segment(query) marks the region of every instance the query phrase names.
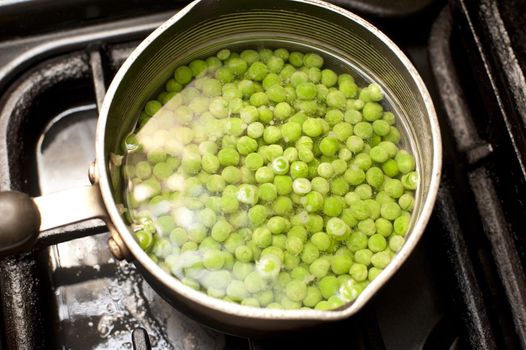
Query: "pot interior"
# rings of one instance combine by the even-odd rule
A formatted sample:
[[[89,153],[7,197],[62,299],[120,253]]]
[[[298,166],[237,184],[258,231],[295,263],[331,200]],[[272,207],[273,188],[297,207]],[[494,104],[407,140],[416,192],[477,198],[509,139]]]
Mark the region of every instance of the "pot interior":
[[[119,208],[124,208],[123,193],[120,171],[123,140],[134,128],[145,103],[156,96],[177,67],[198,58],[206,58],[224,47],[236,52],[246,48],[284,48],[306,52],[316,52],[323,56],[327,66],[338,72],[349,71],[361,86],[372,81],[378,83],[385,92],[387,104],[397,117],[397,126],[402,132],[403,147],[410,150],[415,156],[420,180],[409,234],[420,236],[427,221],[436,190],[440,151],[434,111],[426,91],[413,67],[407,64],[406,58],[392,49],[392,44],[366,23],[352,19],[332,6],[318,7],[315,1],[267,1],[247,0],[242,2],[234,1],[215,2],[205,1],[194,3],[190,13],[185,15],[183,10],[177,19],[165,24],[158,35],[147,39],[141,50],[134,52],[124,67],[125,71],[114,92],[104,127],[104,162],[110,175],[109,187]],[[121,232],[126,243],[133,246],[133,236],[127,232]],[[126,224],[126,219],[114,218],[119,228]],[[415,243],[404,246],[402,252],[407,255]]]

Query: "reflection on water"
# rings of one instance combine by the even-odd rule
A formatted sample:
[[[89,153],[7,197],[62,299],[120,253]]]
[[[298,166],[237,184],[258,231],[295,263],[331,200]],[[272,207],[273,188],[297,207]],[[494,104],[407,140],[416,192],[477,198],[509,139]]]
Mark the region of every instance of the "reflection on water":
[[[54,290],[59,328],[55,338],[57,347],[61,349],[131,349],[131,331],[138,327],[146,328],[155,349],[224,349],[225,340],[223,335],[203,328],[193,321],[180,314],[164,302],[144,281],[133,265],[114,261],[107,247],[107,233],[92,237],[88,237],[57,245],[49,249],[52,268],[51,280]],[[43,194],[49,193],[77,186],[89,184],[87,177],[87,167],[94,158],[94,147],[96,118],[97,114],[94,104],[70,110],[57,117],[49,126],[39,143],[37,153],[40,189]]]

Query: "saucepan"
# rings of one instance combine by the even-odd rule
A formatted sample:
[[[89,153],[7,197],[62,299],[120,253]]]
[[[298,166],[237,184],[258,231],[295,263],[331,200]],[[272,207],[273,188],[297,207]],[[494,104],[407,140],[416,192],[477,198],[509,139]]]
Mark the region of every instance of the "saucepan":
[[[376,28],[356,15],[326,2],[315,0],[242,0],[197,0],[185,7],[146,38],[128,58],[116,75],[107,92],[99,116],[96,139],[96,159],[89,172],[92,185],[59,193],[33,198],[18,192],[0,193],[0,255],[10,255],[29,250],[37,240],[40,232],[73,223],[95,218],[104,219],[110,231],[109,248],[116,258],[133,262],[152,287],[176,308],[204,324],[229,333],[254,336],[267,333],[299,329],[346,318],[358,312],[395,273],[409,256],[422,235],[431,214],[440,180],[441,166],[441,138],[436,115],[429,93],[413,65],[395,44]],[[390,97],[405,130],[415,156],[420,179],[410,230],[402,248],[383,272],[366,287],[356,300],[335,310],[280,310],[249,307],[217,299],[188,287],[159,267],[140,247],[122,215],[123,202],[119,183],[120,171],[119,156],[121,142],[133,128],[144,104],[158,92],[178,65],[186,63],[196,58],[210,56],[223,47],[273,42],[286,47],[303,47],[337,57],[360,69],[375,80]]]

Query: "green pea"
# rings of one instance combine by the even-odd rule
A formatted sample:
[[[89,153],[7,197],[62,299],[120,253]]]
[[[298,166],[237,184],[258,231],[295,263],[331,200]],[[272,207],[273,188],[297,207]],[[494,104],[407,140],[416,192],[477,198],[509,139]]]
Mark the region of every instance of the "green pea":
[[[255,62],[250,65],[250,66],[247,73],[249,78],[256,81],[262,81],[267,74],[268,73],[268,69],[266,65],[264,63],[260,62]]]
[[[353,262],[351,257],[347,255],[336,255],[338,256],[334,256],[331,262],[331,269],[334,274],[339,275],[349,273],[349,269],[350,269]]]
[[[262,167],[257,170],[255,176],[256,181],[261,184],[264,183],[272,182],[274,178],[274,174],[273,170],[269,167],[265,166],[267,167]]]
[[[215,56],[192,61],[177,68],[156,99],[146,103],[140,115],[137,130],[127,136],[121,144],[128,158],[123,172],[128,188],[129,221],[138,230],[134,234],[140,246],[163,268],[191,287],[218,298],[248,306],[287,309],[312,308],[323,310],[335,309],[356,298],[389,263],[393,255],[401,249],[410,226],[418,179],[415,157],[400,147],[401,133],[395,126],[397,117],[382,104],[384,93],[379,85],[359,86],[350,74],[341,74],[324,66],[324,59],[320,54],[266,48],[236,52],[223,47]],[[148,128],[156,129],[142,141]],[[140,218],[149,215],[153,219],[142,222]]]
[[[319,281],[318,286],[323,297],[327,299],[336,294],[340,286],[338,281],[336,277],[334,276],[327,276],[325,277],[324,277]]]
[[[405,189],[411,190],[415,190],[416,189],[418,185],[419,177],[417,173],[415,172],[411,172],[402,176],[401,181]]]
[[[301,136],[302,128],[300,124],[295,122],[289,122],[284,124],[283,124],[281,128],[281,135],[282,135],[285,142],[296,142]]]
[[[403,237],[398,235],[393,235],[393,236],[389,238],[389,248],[394,252],[398,252],[402,247],[405,241]]]
[[[329,136],[322,139],[319,146],[321,151],[323,155],[328,156],[334,156],[339,149],[339,143],[337,139]]]

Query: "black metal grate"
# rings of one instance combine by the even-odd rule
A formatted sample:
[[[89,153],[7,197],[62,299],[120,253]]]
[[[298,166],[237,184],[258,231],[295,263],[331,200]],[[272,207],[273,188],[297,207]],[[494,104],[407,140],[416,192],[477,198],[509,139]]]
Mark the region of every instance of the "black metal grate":
[[[520,235],[526,217],[521,199],[526,187],[520,161],[526,153],[520,142],[522,110],[516,108],[518,95],[509,89],[509,76],[505,74],[494,80],[494,74],[506,69],[502,58],[507,52],[494,52],[495,46],[486,34],[501,6],[507,14],[511,5],[497,5],[488,0],[467,4],[460,0],[451,2],[452,16],[446,8],[435,23],[429,41],[429,56],[424,43],[403,37],[413,29],[393,30],[393,36],[406,50],[426,80],[439,112],[444,141],[444,175],[434,214],[422,241],[402,269],[367,307],[355,317],[322,329],[273,340],[247,340],[226,336],[220,346],[225,349],[268,349],[286,346],[307,348],[327,346],[328,339],[344,339],[349,346],[358,349],[470,349],[524,348],[526,335],[525,277],[526,239]],[[80,36],[72,32],[62,44],[3,75],[0,71],[0,190],[15,189],[38,195],[39,191],[35,155],[36,142],[52,117],[73,106],[99,103],[107,83],[139,40],[169,14],[113,24],[114,32],[96,27]],[[3,324],[2,344],[9,349],[45,349],[61,346],[49,335],[57,333],[56,305],[52,302],[53,279],[49,276],[47,251],[36,249],[33,253],[0,261],[0,296]],[[91,222],[83,225],[73,225],[47,234],[48,243],[59,236],[67,235],[73,238],[105,231],[101,223]],[[135,332],[136,349],[147,349],[144,331]],[[67,283],[77,283],[79,277],[72,273],[67,275]],[[105,274],[116,273],[112,264],[102,268]],[[397,24],[378,22],[388,32]],[[100,272],[92,271],[93,275],[85,274],[80,277],[88,280]],[[420,23],[423,37],[430,25]],[[83,348],[78,344],[68,344],[72,348]],[[509,23],[498,30],[513,28]]]

